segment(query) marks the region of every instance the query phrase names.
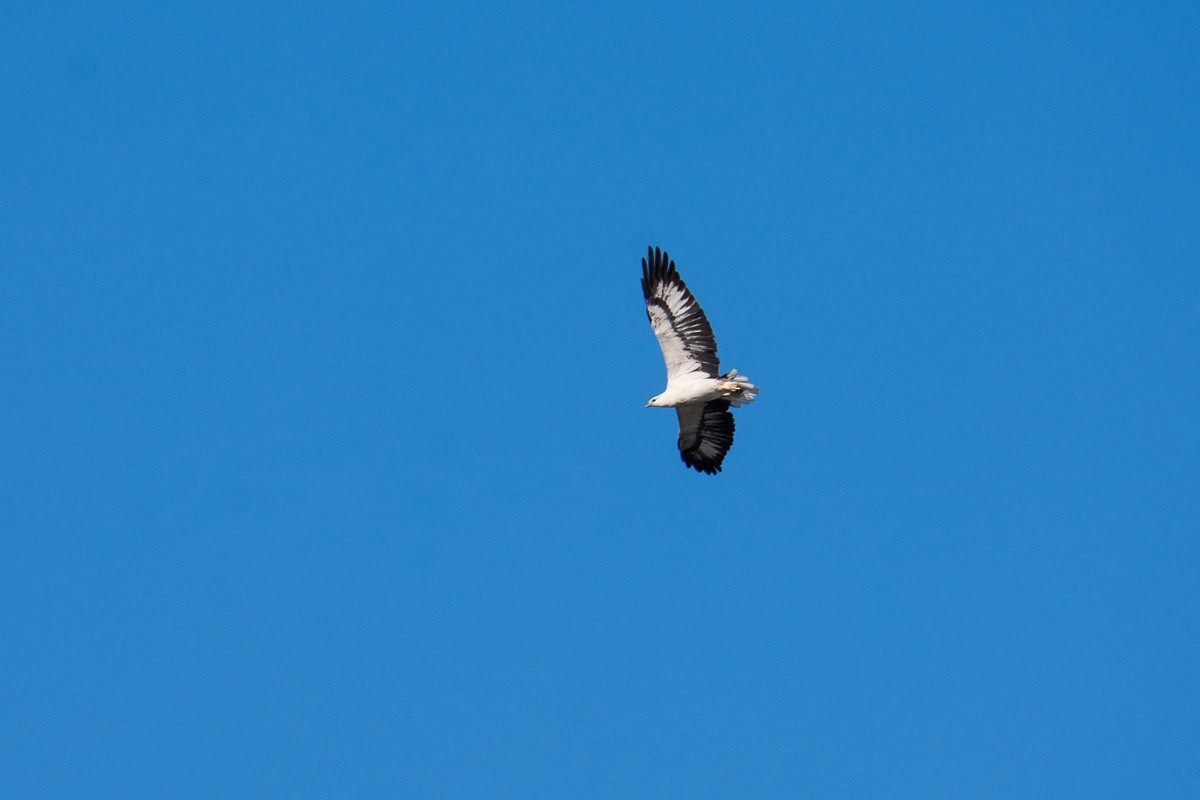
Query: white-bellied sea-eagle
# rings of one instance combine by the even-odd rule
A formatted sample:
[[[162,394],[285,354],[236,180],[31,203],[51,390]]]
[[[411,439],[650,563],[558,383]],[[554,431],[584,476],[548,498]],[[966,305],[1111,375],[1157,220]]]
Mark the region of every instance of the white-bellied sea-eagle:
[[[734,370],[720,375],[716,341],[706,316],[676,270],[675,264],[664,251],[652,246],[643,262],[642,284],[649,320],[662,350],[667,372],[667,384],[664,391],[647,402],[646,407],[675,407],[679,418],[678,445],[683,463],[701,472],[715,474],[721,471],[723,459],[733,444],[735,424],[729,407],[748,404],[756,398],[759,389]]]

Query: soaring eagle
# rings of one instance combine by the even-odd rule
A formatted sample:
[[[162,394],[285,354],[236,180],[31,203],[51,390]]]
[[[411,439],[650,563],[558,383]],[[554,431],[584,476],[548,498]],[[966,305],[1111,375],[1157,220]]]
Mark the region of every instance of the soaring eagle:
[[[679,418],[678,445],[683,463],[701,472],[715,474],[721,472],[723,459],[733,444],[735,424],[729,407],[750,404],[760,390],[734,369],[720,375],[716,341],[706,316],[676,270],[675,264],[664,251],[652,246],[642,261],[643,273],[642,284],[649,320],[660,345],[667,370],[666,390],[647,401],[646,407],[675,407]]]

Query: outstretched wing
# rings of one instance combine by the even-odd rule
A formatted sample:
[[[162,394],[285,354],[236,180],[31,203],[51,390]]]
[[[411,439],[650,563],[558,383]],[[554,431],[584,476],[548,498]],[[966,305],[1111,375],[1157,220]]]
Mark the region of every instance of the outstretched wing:
[[[716,354],[717,347],[711,327],[704,313],[681,278],[668,254],[656,247],[648,249],[648,258],[643,259],[643,275],[642,284],[650,322],[660,344],[666,366],[668,383],[684,375],[695,373],[714,378],[719,375],[719,360]]]
[[[733,444],[735,426],[733,414],[729,411],[730,403],[726,400],[715,400],[704,405],[687,405],[677,407],[680,426],[678,444],[683,462],[688,466],[705,473],[714,474],[721,472],[723,459]]]

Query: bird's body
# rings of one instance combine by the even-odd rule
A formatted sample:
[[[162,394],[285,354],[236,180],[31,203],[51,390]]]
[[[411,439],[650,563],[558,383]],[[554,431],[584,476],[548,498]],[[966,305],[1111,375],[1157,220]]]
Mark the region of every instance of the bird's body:
[[[666,389],[647,404],[656,407],[675,407],[694,404],[702,404],[719,399],[728,399],[732,405],[737,406],[751,402],[753,398],[747,390],[758,390],[733,370],[725,376],[713,378],[693,373],[685,375],[674,381],[669,380]]]
[[[643,262],[643,290],[649,319],[660,344],[667,370],[667,386],[663,392],[650,399],[646,407],[676,407],[680,424],[679,447],[683,463],[699,471],[714,474],[721,471],[723,459],[733,443],[734,421],[728,407],[748,404],[756,398],[759,389],[734,370],[720,375],[716,342],[705,314],[680,277],[668,255],[657,248],[650,248]]]

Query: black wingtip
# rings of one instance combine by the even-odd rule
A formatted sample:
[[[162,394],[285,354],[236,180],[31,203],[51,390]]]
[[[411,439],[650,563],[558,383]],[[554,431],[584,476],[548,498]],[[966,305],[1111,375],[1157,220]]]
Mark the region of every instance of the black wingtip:
[[[703,474],[714,475],[722,472],[722,464],[719,462],[703,462],[696,460],[689,461],[685,456],[682,460],[685,465]]]
[[[657,246],[649,245],[646,258],[642,260],[644,269],[653,279],[664,280],[670,277],[676,270],[674,262],[670,257],[668,252]]]
[[[653,292],[653,287],[662,282],[669,275],[669,271],[663,268],[664,254],[659,247],[648,245],[646,258],[642,258],[643,274],[642,282],[644,297],[649,298]]]

